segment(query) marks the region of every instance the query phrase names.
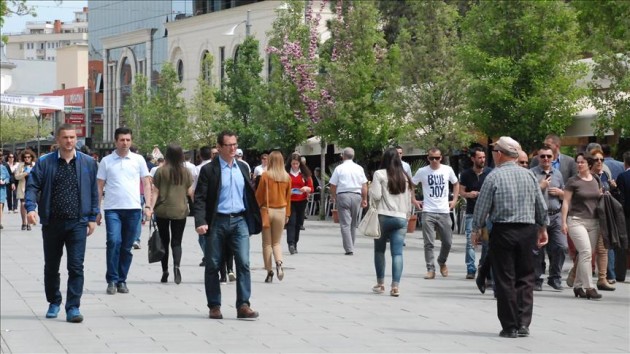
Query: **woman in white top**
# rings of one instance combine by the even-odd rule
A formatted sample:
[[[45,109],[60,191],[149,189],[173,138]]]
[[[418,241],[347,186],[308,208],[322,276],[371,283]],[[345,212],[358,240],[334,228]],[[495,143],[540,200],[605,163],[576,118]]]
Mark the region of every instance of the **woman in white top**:
[[[375,171],[369,191],[369,195],[373,203],[377,204],[381,234],[379,239],[374,240],[374,260],[377,279],[377,283],[372,290],[377,293],[384,293],[385,253],[387,243],[389,240],[392,259],[392,279],[390,296],[399,296],[399,285],[403,267],[403,249],[404,239],[407,228],[407,220],[411,210],[412,203],[417,203],[413,195],[413,186],[409,177],[404,170],[399,156],[395,148],[389,148],[383,154],[379,170]]]

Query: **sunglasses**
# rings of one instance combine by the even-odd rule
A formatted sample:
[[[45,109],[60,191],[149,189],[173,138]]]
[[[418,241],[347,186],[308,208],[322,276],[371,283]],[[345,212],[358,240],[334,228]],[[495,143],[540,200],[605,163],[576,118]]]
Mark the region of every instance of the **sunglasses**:
[[[429,155],[428,160],[432,161],[436,161],[441,159],[441,156],[430,156]]]
[[[29,155],[23,157],[26,159],[29,158],[30,159],[33,157],[31,156],[27,156]]]
[[[553,155],[549,155],[542,154],[538,156],[540,157],[538,158],[545,159],[550,159],[554,156]]]
[[[528,165],[528,161],[518,161],[519,164],[524,165]]]
[[[593,161],[597,161],[602,162],[605,160],[602,158],[593,158]]]

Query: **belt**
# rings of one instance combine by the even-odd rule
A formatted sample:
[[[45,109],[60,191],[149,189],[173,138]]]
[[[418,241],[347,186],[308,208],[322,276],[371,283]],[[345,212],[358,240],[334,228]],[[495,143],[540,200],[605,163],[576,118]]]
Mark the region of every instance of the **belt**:
[[[359,192],[351,192],[347,191],[349,192],[343,192],[337,193],[338,195],[350,193],[352,194],[356,194],[361,195],[361,193]]]
[[[243,212],[235,213],[230,213],[226,214],[222,213],[216,213],[216,216],[221,217],[226,217],[233,218],[243,216],[245,215],[245,211],[241,211]]]
[[[561,211],[560,207],[559,209],[548,210],[548,215],[551,216],[556,214],[560,212]]]

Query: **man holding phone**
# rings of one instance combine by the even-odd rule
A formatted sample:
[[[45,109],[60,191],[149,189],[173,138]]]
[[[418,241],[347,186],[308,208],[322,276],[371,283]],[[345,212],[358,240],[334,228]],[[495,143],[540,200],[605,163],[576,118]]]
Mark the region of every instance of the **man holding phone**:
[[[552,166],[553,152],[550,147],[544,147],[538,150],[538,156],[539,164],[531,169],[538,181],[548,209],[549,224],[547,230],[549,241],[548,245],[536,250],[535,255],[535,266],[536,282],[533,290],[542,291],[542,280],[545,248],[549,258],[549,275],[547,279],[547,284],[556,290],[562,290],[561,279],[562,266],[565,260],[565,253],[568,248],[567,238],[561,231],[561,209],[564,192],[564,180],[560,171]]]

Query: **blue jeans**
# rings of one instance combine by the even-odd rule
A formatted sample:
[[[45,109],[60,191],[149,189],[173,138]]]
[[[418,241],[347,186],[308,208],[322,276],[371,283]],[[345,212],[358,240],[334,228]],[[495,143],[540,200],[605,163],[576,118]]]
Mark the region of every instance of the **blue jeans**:
[[[108,283],[112,282],[116,284],[126,282],[133,256],[131,250],[137,233],[137,229],[141,219],[141,209],[115,209],[113,210],[105,210],[106,233],[107,237],[106,245],[107,247],[106,253],[107,265],[106,279]]]
[[[374,261],[377,280],[379,284],[383,284],[386,263],[385,258],[385,252],[388,239],[390,243],[390,251],[392,259],[392,287],[397,287],[400,282],[403,268],[403,248],[404,240],[407,229],[407,220],[403,218],[382,215],[378,215],[381,231],[381,237],[374,240]]]
[[[42,226],[43,245],[45,266],[44,264],[44,282],[47,301],[51,304],[61,304],[62,300],[62,296],[60,290],[60,277],[59,270],[64,244],[67,252],[67,263],[68,277],[67,288],[66,311],[74,307],[79,308],[84,284],[84,259],[86,247],[87,229],[87,223],[78,221],[80,219],[73,219],[71,220],[53,220],[47,225]]]
[[[607,279],[610,280],[616,279],[615,264],[615,250],[616,249],[612,248],[608,250],[608,256],[607,275]]]
[[[144,221],[145,223],[145,220],[146,222],[144,213],[142,213],[141,216],[141,220],[137,227],[137,233],[135,237],[134,241],[140,244],[141,240],[142,226]],[[144,209],[145,203],[145,199],[144,195],[141,194],[141,205],[143,211]]]
[[[206,235],[199,235],[198,238],[198,242],[203,254],[203,257],[202,259],[205,263],[205,258],[206,240]]]
[[[237,289],[236,306],[237,310],[243,304],[249,305],[249,300],[251,293],[251,280],[249,254],[250,248],[249,235],[249,231],[246,220],[243,216],[236,217],[222,216],[216,216],[210,229],[206,241],[205,289],[208,307],[221,305],[221,292],[219,276],[220,267],[223,265],[224,255],[223,247],[226,242],[233,251],[236,265],[237,281],[236,291]]]
[[[476,273],[475,258],[475,250],[471,240],[473,214],[465,214],[465,227],[466,243],[465,258],[465,262],[467,270],[467,273]]]

